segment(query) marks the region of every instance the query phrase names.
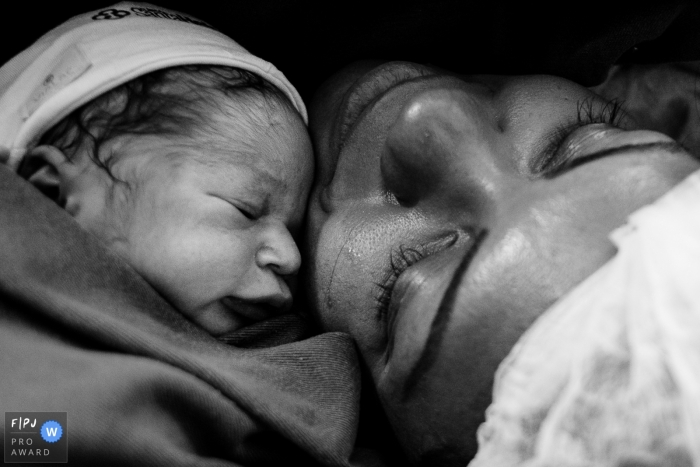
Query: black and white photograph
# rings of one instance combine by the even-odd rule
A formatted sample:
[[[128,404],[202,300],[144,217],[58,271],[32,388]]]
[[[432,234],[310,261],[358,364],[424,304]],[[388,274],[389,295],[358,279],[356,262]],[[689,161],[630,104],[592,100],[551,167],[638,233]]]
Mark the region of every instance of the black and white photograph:
[[[322,2],[315,0],[158,0],[154,2],[81,0],[74,2],[7,5],[0,47],[0,405],[4,464],[100,466],[320,467],[700,467],[700,4],[692,1],[505,2],[498,0],[369,0]]]

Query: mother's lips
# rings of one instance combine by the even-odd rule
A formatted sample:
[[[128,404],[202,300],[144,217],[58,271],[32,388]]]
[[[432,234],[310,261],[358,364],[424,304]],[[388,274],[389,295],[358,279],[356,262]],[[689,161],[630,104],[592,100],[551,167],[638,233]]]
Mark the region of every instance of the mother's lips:
[[[332,145],[336,153],[340,151],[358,121],[360,116],[370,104],[392,88],[406,81],[433,74],[430,70],[415,64],[407,62],[388,62],[373,69],[361,77],[346,91],[339,107],[332,130]]]

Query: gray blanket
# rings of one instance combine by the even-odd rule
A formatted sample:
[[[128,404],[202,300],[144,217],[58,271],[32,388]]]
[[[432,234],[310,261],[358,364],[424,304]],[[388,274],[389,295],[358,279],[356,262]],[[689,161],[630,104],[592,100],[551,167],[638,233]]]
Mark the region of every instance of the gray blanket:
[[[357,358],[348,335],[331,333],[305,338],[309,329],[297,315],[288,315],[247,329],[229,339],[233,344],[219,342],[180,315],[125,263],[105,249],[95,238],[81,230],[72,218],[20,178],[0,164],[0,412],[31,411],[67,412],[68,461],[70,465],[293,465],[349,465],[358,421],[359,378]]]

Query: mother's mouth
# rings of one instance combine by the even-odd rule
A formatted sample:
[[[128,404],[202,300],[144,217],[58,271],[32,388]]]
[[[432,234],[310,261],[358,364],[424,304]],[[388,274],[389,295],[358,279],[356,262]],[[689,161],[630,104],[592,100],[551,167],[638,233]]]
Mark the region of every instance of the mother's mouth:
[[[373,69],[358,79],[346,92],[341,102],[332,130],[332,145],[336,154],[341,151],[347,139],[352,132],[364,111],[390,89],[404,82],[425,76],[429,76],[433,74],[429,69],[407,62],[388,62]]]

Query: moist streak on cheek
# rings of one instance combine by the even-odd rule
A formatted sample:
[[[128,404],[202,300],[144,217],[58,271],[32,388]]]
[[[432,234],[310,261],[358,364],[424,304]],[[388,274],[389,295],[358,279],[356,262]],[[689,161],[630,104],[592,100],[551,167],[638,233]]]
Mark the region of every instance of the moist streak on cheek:
[[[367,280],[380,281],[381,275],[377,273],[384,270],[389,263],[392,248],[411,241],[412,233],[425,231],[426,218],[419,212],[414,210],[401,213],[392,213],[393,207],[367,206],[364,215],[364,219],[356,224],[343,247],[342,258],[351,268],[366,275]]]
[[[385,347],[384,331],[377,321],[377,300],[380,290],[377,284],[381,282],[390,266],[391,249],[407,241],[410,233],[424,231],[426,227],[425,217],[416,212],[392,213],[393,207],[387,212],[387,206],[365,206],[360,210],[354,210],[353,214],[333,219],[334,225],[343,226],[341,232],[331,230],[322,233],[319,245],[333,245],[332,251],[337,251],[336,255],[326,255],[322,271],[329,276],[324,300],[331,315],[344,324],[338,327],[358,337],[358,345],[371,367]]]

